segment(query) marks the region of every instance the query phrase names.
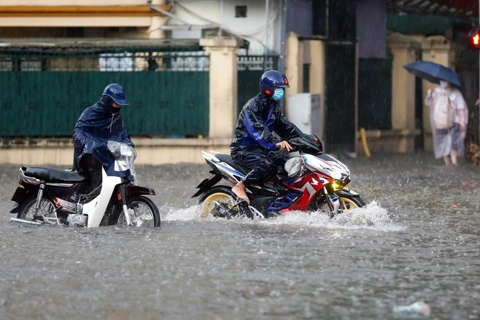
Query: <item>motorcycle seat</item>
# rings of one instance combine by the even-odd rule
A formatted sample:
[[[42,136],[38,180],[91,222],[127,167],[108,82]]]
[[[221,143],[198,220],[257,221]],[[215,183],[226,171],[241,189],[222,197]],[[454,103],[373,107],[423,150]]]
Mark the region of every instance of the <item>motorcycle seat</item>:
[[[70,183],[78,183],[84,181],[87,177],[77,171],[70,171],[60,170],[46,167],[42,167],[30,166],[32,167],[27,167],[25,171],[25,175],[36,178],[43,181],[50,182],[63,183],[61,182]]]
[[[245,175],[249,173],[252,170],[245,167],[234,162],[231,156],[226,154],[217,154],[214,156],[220,160],[228,164],[237,170]],[[288,173],[286,172],[279,172],[279,179],[281,180],[287,178],[288,178]]]
[[[251,171],[251,170],[234,162],[231,156],[226,154],[216,154],[215,157],[224,162],[228,164],[240,172],[246,175],[247,174]]]

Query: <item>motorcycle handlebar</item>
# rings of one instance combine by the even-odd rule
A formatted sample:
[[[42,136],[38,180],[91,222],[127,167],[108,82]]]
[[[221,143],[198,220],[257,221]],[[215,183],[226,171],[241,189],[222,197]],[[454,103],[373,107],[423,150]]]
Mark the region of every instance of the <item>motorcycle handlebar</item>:
[[[274,151],[280,151],[289,152],[293,152],[297,151],[297,147],[296,149],[295,146],[293,146],[289,143],[291,147],[291,150],[287,151],[288,150],[281,150],[281,145],[277,144],[275,146],[273,150]],[[288,142],[289,141],[284,140],[284,141]]]

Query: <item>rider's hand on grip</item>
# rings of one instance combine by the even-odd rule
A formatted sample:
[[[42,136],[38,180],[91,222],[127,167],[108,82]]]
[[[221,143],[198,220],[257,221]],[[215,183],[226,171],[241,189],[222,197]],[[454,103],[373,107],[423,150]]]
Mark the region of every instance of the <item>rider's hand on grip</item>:
[[[275,150],[285,151],[289,152],[292,148],[288,141],[282,141],[278,143],[277,142]]]

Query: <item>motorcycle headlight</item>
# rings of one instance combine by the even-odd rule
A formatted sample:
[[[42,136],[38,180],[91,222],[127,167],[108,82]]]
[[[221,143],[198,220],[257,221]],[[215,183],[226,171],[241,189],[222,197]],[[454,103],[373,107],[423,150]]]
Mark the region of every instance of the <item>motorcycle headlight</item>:
[[[334,180],[329,184],[329,188],[334,192],[345,188],[346,186],[350,181],[351,180]]]

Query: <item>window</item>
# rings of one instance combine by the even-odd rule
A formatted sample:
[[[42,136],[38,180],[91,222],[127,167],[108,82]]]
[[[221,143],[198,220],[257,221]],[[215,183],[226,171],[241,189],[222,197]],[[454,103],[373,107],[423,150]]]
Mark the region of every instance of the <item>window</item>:
[[[238,18],[246,18],[247,16],[247,6],[235,6],[235,17]]]

